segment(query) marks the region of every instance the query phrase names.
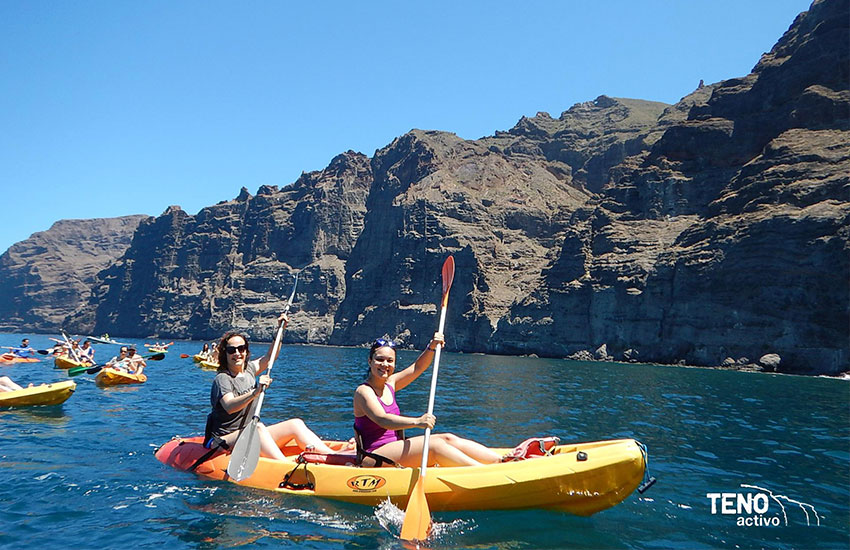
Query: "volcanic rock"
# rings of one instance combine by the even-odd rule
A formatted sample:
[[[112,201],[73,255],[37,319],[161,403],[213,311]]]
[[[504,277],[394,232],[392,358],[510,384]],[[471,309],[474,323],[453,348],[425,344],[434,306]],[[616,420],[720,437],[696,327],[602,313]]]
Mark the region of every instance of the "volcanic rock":
[[[59,220],[46,231],[36,233],[27,239],[11,246],[0,258],[0,279],[3,291],[0,295],[0,331],[56,331],[62,328],[65,318],[77,311],[87,302],[98,273],[123,255],[129,247],[134,230],[147,216],[136,215],[117,218],[77,220]]]

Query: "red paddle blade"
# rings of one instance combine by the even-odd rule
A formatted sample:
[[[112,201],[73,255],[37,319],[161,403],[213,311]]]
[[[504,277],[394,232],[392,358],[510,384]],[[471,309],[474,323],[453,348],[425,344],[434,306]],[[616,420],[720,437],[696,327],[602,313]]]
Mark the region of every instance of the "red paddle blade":
[[[430,533],[431,525],[431,517],[422,477],[420,475],[410,495],[400,535],[401,539],[409,541],[425,541]]]
[[[442,302],[442,308],[447,306],[449,291],[453,282],[455,270],[455,263],[452,255],[450,255],[445,261],[442,268],[443,291]]]

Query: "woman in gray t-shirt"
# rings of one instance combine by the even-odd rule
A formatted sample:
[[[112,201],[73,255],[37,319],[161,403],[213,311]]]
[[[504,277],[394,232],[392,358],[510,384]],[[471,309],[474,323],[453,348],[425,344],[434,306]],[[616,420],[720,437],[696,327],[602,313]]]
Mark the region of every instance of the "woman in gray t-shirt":
[[[264,387],[268,387],[272,379],[264,373],[277,357],[271,357],[273,345],[260,359],[249,361],[250,353],[247,337],[239,332],[228,332],[222,338],[218,346],[219,369],[213,382],[210,395],[212,410],[208,416],[205,446],[210,447],[213,435],[219,437],[231,447],[235,444],[243,426],[247,424],[253,413],[255,399]],[[319,453],[333,453],[330,448],[297,417],[267,427],[262,422],[258,424],[261,456],[284,460],[280,447],[293,439],[302,450],[310,447]],[[278,327],[287,318],[284,314],[278,318]]]

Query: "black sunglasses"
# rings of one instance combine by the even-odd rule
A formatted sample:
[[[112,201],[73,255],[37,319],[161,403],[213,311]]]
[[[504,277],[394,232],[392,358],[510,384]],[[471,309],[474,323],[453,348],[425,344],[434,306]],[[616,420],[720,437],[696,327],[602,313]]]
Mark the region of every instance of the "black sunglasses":
[[[247,344],[243,344],[241,345],[235,346],[229,345],[225,347],[225,351],[229,354],[233,354],[237,352],[237,351],[241,352],[245,352],[248,348]]]

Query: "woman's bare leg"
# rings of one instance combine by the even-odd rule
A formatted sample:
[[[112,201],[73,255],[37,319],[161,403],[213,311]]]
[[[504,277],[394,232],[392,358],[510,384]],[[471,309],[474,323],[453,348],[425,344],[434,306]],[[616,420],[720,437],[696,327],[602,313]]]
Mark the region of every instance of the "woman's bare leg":
[[[279,460],[285,460],[285,456],[276,442],[276,438],[272,434],[270,429],[266,427],[263,423],[258,423],[258,434],[260,437],[260,451],[262,456]]]
[[[389,443],[375,450],[376,454],[389,458],[405,467],[415,467],[421,465],[421,459],[424,442],[424,436],[418,436],[409,439]],[[453,466],[468,466],[481,465],[482,463],[467,455],[459,449],[448,444],[445,439],[432,436],[429,445],[429,465],[439,464],[446,467]]]
[[[481,444],[475,441],[459,437],[450,433],[431,434],[432,442],[436,439],[441,439],[445,440],[447,444],[458,449],[468,456],[483,464],[497,463],[501,461],[501,455]]]
[[[262,423],[258,423],[257,427],[260,446],[260,455],[269,458],[284,460],[285,456],[277,445],[268,428]],[[237,441],[244,429],[233,432],[222,437],[222,440],[229,446],[231,450],[235,447]]]
[[[12,391],[24,389],[14,382],[7,376],[2,376],[4,377],[0,377],[0,390],[5,391]]]
[[[329,454],[335,452],[329,447],[313,432],[312,432],[300,418],[296,418],[277,423],[268,428],[271,435],[279,448],[294,438],[298,446],[303,450],[308,446],[312,446],[316,452]]]

